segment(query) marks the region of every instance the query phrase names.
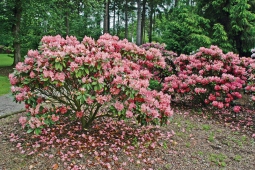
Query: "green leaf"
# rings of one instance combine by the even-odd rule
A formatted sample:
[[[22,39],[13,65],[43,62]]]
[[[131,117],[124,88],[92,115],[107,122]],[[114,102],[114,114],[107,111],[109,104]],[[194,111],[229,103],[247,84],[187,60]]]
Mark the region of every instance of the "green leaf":
[[[79,78],[83,75],[82,74],[80,70],[77,72],[75,73],[77,74],[75,74],[77,78]]]
[[[80,101],[80,102],[82,105],[85,101],[83,96],[81,96]]]
[[[89,70],[86,66],[85,71],[85,72],[88,76],[89,74]]]
[[[63,67],[60,63],[59,68],[61,72],[63,69]]]
[[[30,133],[34,131],[33,129],[29,129],[28,128],[27,133]]]
[[[98,86],[94,86],[94,90],[97,91],[98,90]]]
[[[82,95],[79,95],[77,98],[79,101],[82,97]]]
[[[101,89],[104,87],[104,84],[100,84],[102,83],[98,84],[100,90]]]
[[[98,64],[97,67],[98,70],[102,69],[101,68],[101,64]]]
[[[50,121],[47,119],[45,119],[44,122],[47,126],[48,125],[50,124]]]
[[[34,130],[34,131],[36,135],[42,134],[41,133],[41,129],[37,128]]]
[[[87,96],[83,95],[82,96],[84,100],[85,101],[86,101],[86,97]]]

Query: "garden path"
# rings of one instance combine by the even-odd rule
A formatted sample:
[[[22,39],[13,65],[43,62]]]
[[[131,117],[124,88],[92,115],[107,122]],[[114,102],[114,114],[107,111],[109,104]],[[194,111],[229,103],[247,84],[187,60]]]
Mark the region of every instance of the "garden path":
[[[0,96],[0,117],[2,117],[2,116],[11,114],[17,112],[24,110],[25,106],[24,108],[24,103],[19,104],[12,100],[14,99],[12,95],[10,93],[2,96]]]

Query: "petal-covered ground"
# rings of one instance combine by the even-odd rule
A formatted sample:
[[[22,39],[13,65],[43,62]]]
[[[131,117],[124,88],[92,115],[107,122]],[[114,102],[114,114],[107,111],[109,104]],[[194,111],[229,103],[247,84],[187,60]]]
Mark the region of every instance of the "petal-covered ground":
[[[252,169],[255,165],[255,141],[251,136],[253,132],[251,129],[243,131],[234,131],[229,124],[222,125],[214,119],[210,120],[201,116],[191,116],[192,110],[178,111],[168,126],[162,127],[149,126],[145,127],[137,126],[133,121],[115,121],[111,119],[104,119],[98,120],[92,128],[81,131],[79,123],[73,122],[69,122],[65,119],[58,125],[50,128],[44,129],[42,135],[25,134],[18,123],[18,115],[0,120],[0,167],[3,169],[103,169],[132,169],[136,170],[145,169],[219,169],[223,168],[230,169]],[[200,115],[206,115],[203,111]]]

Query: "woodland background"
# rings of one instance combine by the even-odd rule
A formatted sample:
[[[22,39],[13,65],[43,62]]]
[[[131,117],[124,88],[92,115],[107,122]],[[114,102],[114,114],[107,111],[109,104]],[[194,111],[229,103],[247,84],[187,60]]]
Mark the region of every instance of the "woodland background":
[[[42,36],[47,35],[76,36],[80,41],[86,35],[97,39],[104,33],[108,33],[119,36],[121,39],[125,38],[139,45],[148,42],[154,41],[167,44],[166,48],[179,54],[189,54],[196,51],[200,46],[208,47],[213,44],[218,46],[225,52],[232,51],[242,56],[251,56],[250,50],[255,46],[255,0],[147,0],[39,0],[1,0],[0,5],[0,53],[14,53],[14,64],[20,61],[29,49],[37,49]]]

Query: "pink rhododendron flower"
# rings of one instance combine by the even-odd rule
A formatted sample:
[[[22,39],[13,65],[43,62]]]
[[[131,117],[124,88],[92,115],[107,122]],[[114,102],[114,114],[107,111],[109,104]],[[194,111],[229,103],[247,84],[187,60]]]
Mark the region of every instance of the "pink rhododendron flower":
[[[240,106],[234,106],[233,109],[233,111],[237,113],[240,112],[241,108]]]
[[[118,101],[114,104],[114,107],[119,111],[123,110],[124,109],[124,105]]]
[[[33,78],[35,77],[35,74],[32,70],[30,73],[30,77]]]
[[[22,126],[22,128],[24,128],[27,122],[27,117],[20,116],[22,117],[19,118],[19,122]]]
[[[24,99],[24,93],[20,93],[15,96],[15,97],[18,102],[25,100]]]
[[[14,75],[15,74],[9,74],[10,83],[13,85],[17,85],[15,84],[19,81],[18,80]]]
[[[254,101],[255,101],[255,97],[254,95],[250,98]]]
[[[59,116],[56,116],[54,113],[51,117],[52,121],[54,121],[55,122],[59,120]]]
[[[57,73],[55,74],[55,78],[53,79],[58,80],[60,81],[63,82],[65,81],[65,73],[61,72],[62,73]]]
[[[89,98],[87,98],[86,102],[89,104],[91,104],[95,101],[93,99]]]
[[[126,117],[129,118],[133,117],[133,113],[132,112],[128,110],[126,113]]]
[[[76,115],[77,118],[81,118],[83,116],[83,112],[82,111],[78,111],[77,110]]]

